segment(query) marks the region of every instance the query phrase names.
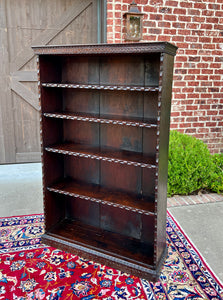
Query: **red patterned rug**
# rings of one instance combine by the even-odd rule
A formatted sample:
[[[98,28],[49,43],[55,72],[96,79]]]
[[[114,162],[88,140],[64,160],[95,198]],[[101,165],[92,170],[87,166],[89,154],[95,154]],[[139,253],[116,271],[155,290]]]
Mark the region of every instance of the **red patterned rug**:
[[[44,219],[42,215],[36,215],[5,218],[0,218],[0,299],[9,300],[13,299],[20,300],[47,299],[45,300],[78,299],[86,300],[93,299],[116,300],[132,299],[136,300],[143,299],[172,299],[176,300],[207,299],[217,300],[223,298],[223,287],[176,222],[168,212],[167,227],[168,256],[163,267],[159,282],[153,283],[121,272],[68,253],[40,244],[43,231]]]

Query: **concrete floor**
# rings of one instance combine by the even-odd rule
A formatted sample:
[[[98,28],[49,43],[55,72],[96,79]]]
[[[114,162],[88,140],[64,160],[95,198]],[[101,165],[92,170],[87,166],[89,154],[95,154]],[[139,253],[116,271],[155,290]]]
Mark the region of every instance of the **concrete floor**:
[[[12,216],[43,213],[42,194],[42,169],[40,163],[33,163],[31,164],[18,164],[0,165],[0,217]]]
[[[220,280],[223,282],[223,201],[213,203],[181,206],[168,208],[190,239],[200,252],[206,261]],[[0,165],[0,217],[14,216],[18,215],[37,214],[43,212],[42,193],[42,172],[40,163],[35,163],[31,164]]]
[[[181,206],[169,208],[169,210],[178,222],[184,231],[199,251],[205,260],[223,284],[223,201],[213,203],[192,205],[186,206]]]

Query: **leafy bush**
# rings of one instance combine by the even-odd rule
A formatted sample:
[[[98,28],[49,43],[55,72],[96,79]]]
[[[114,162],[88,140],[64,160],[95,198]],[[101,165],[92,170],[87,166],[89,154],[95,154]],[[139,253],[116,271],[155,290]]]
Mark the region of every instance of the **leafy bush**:
[[[170,134],[169,155],[168,174],[168,196],[171,196],[175,194],[183,195],[187,195],[200,190],[210,190],[218,193],[223,191],[223,155],[211,155],[206,145],[202,141],[197,139],[194,137],[175,131],[171,131]]]
[[[212,160],[212,164],[213,164],[211,172],[211,179],[209,183],[208,187],[211,191],[219,193],[223,193],[223,153],[221,154],[215,154],[211,156]]]

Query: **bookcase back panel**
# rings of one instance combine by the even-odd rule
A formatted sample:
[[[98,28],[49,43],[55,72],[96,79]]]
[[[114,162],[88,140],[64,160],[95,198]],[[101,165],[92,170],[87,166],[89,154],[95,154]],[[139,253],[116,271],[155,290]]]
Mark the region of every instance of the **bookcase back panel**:
[[[68,197],[66,199],[66,217],[72,219],[80,221],[86,224],[98,227],[100,227],[100,204],[94,202],[88,201],[82,201],[78,198]]]
[[[99,84],[99,58],[97,57],[91,57],[69,56],[63,58],[62,83],[70,83],[89,84]]]
[[[40,74],[42,82],[55,83],[68,83],[91,84],[119,85],[154,86],[159,86],[159,78],[160,54],[155,54],[152,56],[146,57],[138,55],[137,57],[129,55],[122,56],[109,56],[111,57],[104,56],[100,57],[94,56],[90,57],[88,56],[84,57],[76,56],[64,56],[63,58],[56,56],[40,56],[41,72]]]
[[[87,183],[100,184],[100,162],[97,160],[89,160],[85,158],[77,158],[73,156],[65,156],[64,159],[64,177],[71,178],[74,180],[85,182]]]
[[[121,190],[127,192],[131,192],[135,194],[141,194],[141,171],[139,167],[130,166],[119,164],[112,164],[108,162],[101,162],[101,185],[114,190]]]
[[[144,93],[144,101],[143,105],[144,111],[144,120],[154,120],[155,123],[157,121],[158,111],[158,92],[152,92],[150,93]]]
[[[156,149],[156,128],[151,128],[149,129],[145,128],[125,126],[121,127],[117,125],[112,125],[102,124],[100,130],[101,138],[100,136],[101,145],[106,147],[110,147],[116,149],[138,152],[150,155],[155,157]]]
[[[153,201],[155,193],[155,169],[150,169],[120,164],[113,164],[109,162],[83,158],[67,155],[45,152],[44,157],[45,161],[54,164],[54,168],[45,171],[47,176],[46,182],[48,187],[49,186],[64,179],[71,179],[78,183],[95,184],[107,189],[115,195],[116,192],[122,191],[127,194],[130,193],[136,197],[143,197],[145,201]],[[128,206],[128,201],[125,203],[124,197],[121,202]],[[151,184],[154,184],[152,187]]]
[[[100,84],[111,85],[140,85],[144,85],[144,61],[139,55],[139,57],[124,55],[126,56],[118,56],[102,57],[100,67]]]
[[[64,129],[63,127],[64,133],[64,142],[73,142],[83,144],[88,144],[94,146],[99,146],[99,126],[101,126],[97,123],[94,123],[82,122],[70,120],[64,120]]]
[[[156,173],[156,169],[152,169],[144,168],[142,170],[142,191],[143,195],[149,196],[153,196],[155,199],[155,185]]]
[[[117,116],[139,118],[143,120],[143,93],[134,92],[136,93],[134,95],[133,93],[126,91],[101,91],[100,98],[100,114],[111,115]]]
[[[155,92],[148,93],[140,92],[133,92],[137,95],[127,91],[103,91],[91,90],[61,89],[43,88],[41,93],[42,101],[42,112],[67,112],[74,113],[91,114],[97,117],[117,117],[117,118],[142,121],[156,122],[158,113],[157,111],[158,107],[158,94]]]
[[[97,249],[103,253],[126,260],[127,265],[128,261],[132,263],[146,264],[147,267],[152,266],[153,262],[153,245],[146,243],[134,238],[119,234],[110,231],[106,231],[100,228],[79,222],[78,220],[66,219],[60,225],[53,228],[51,232],[57,236],[62,237],[69,241],[69,242],[74,241],[90,249],[86,252]]]
[[[78,182],[82,181],[83,182],[91,184],[98,184],[103,187],[108,188],[111,192],[123,191],[127,193],[132,193],[136,195],[142,195],[143,191],[141,183],[141,169],[138,167],[124,165],[118,164],[113,164],[109,162],[94,160],[89,160],[85,158],[78,158],[71,156],[64,156],[64,177],[67,178],[71,178]],[[147,190],[145,193],[146,196],[150,196],[153,194]],[[58,156],[63,157],[60,153]],[[63,174],[61,174],[62,179],[63,178]]]
[[[96,242],[101,250],[107,250],[111,251],[111,247],[117,248],[115,254],[124,254],[127,259],[129,258],[133,259],[134,256],[138,256],[142,262],[151,264],[153,256],[154,232],[154,223],[155,221],[154,216],[143,216],[130,211],[121,211],[117,208],[105,206],[99,204],[81,200],[77,198],[65,197],[60,202],[65,206],[62,209],[64,215],[64,210],[67,218],[80,225],[84,228],[88,225],[96,227],[93,236],[91,231],[88,231],[87,239],[90,245],[94,246]],[[84,232],[80,232],[70,231],[69,235],[74,239],[79,238],[84,235]],[[104,234],[109,232],[113,234],[110,236],[109,246],[106,238],[106,234]],[[115,234],[119,234],[121,240],[118,240]],[[119,250],[125,250],[125,247],[129,250],[124,253]],[[123,248],[119,247],[123,244]]]
[[[67,112],[76,113],[83,113],[87,114],[89,113],[94,114],[99,117],[99,112],[100,102],[99,104],[100,98],[100,93],[99,91],[91,90],[82,90],[68,89],[64,89],[63,92],[63,102],[64,104],[63,111]]]
[[[125,153],[128,155],[126,151],[130,151],[133,153],[143,153],[152,157],[155,157],[156,149],[156,128],[145,128],[125,126],[102,124],[78,121],[70,120],[63,120],[43,117],[43,125],[46,129],[43,134],[43,145],[46,146],[70,142],[77,144],[87,145],[98,149],[106,149],[112,153],[112,151],[117,151]]]
[[[156,128],[146,129],[144,128],[142,129],[143,133],[143,153],[146,154],[153,156],[155,156],[156,151],[157,139],[157,130]]]
[[[141,218],[140,214],[133,214],[135,213],[130,211],[124,210],[126,211],[120,211],[120,209],[114,207],[106,206],[101,206],[101,228],[105,229],[105,230],[113,232],[120,233],[129,237],[134,237],[132,238],[140,239],[141,235]]]
[[[155,235],[155,217],[153,216],[141,215],[141,241],[144,242],[153,244],[156,242],[154,241]]]
[[[160,66],[160,54],[158,53],[159,54],[154,54],[149,56],[145,58],[145,86],[158,86],[159,84]]]
[[[136,127],[125,126],[113,125],[102,124],[101,127],[100,131],[101,137],[101,145],[108,147],[111,147],[117,149],[132,151],[138,152],[142,152],[142,128]]]

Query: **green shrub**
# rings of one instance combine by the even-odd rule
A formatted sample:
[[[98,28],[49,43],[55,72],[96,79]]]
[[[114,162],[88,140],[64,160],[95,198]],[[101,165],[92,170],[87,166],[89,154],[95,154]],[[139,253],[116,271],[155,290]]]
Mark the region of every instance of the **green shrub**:
[[[206,145],[202,141],[197,139],[194,137],[183,134],[176,131],[171,131],[170,134],[169,153],[168,174],[168,196],[171,196],[175,194],[186,195],[205,189],[220,193],[223,189],[223,173],[222,169],[223,165],[223,155],[211,155]]]
[[[221,154],[215,154],[211,156],[212,162],[211,178],[211,179],[209,182],[208,189],[209,187],[210,191],[216,192],[219,193],[223,193],[223,153]]]

